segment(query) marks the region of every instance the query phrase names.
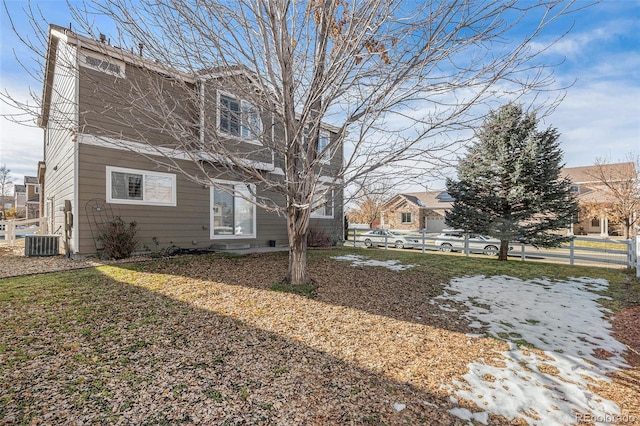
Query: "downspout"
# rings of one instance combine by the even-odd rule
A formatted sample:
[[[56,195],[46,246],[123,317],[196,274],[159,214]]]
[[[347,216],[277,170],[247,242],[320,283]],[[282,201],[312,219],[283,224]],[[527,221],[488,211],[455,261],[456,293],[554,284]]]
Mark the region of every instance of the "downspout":
[[[81,49],[81,43],[80,39],[77,39],[74,69],[75,74],[74,79],[75,83],[74,92],[75,90],[74,97],[75,109],[74,114],[75,122],[76,138],[75,143],[72,138],[72,143],[76,144],[74,151],[74,168],[74,180],[73,185],[74,201],[72,204],[72,214],[75,219],[75,228],[72,224],[73,255],[79,253],[79,228],[80,230],[79,221],[79,150],[82,140],[82,136],[79,131],[79,89],[80,85],[79,78],[79,57]],[[67,253],[68,257],[70,257],[72,253]]]

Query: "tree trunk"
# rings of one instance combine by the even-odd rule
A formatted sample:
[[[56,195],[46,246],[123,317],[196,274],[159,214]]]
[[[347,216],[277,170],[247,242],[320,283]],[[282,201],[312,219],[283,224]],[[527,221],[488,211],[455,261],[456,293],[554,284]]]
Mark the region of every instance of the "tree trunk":
[[[502,261],[506,261],[508,257],[509,245],[509,241],[507,240],[501,240],[499,252],[498,260]]]
[[[301,285],[308,284],[312,281],[308,278],[306,258],[307,246],[307,233],[309,222],[310,210],[293,207],[289,207],[287,217],[289,248],[289,262],[286,282],[293,285]]]
[[[625,239],[629,239],[630,237],[630,231],[632,224],[631,218],[629,217],[630,218],[626,218],[623,223],[623,238]]]

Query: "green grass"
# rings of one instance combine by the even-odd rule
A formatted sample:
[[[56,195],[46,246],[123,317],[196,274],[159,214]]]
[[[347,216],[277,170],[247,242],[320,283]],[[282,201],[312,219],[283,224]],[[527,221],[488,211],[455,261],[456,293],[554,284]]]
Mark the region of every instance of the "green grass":
[[[595,248],[609,250],[626,250],[627,247],[626,244],[612,242],[598,241],[586,241],[577,239],[573,241],[576,248]]]
[[[276,282],[271,285],[270,289],[273,291],[285,293],[290,293],[309,298],[310,299],[314,299],[317,288],[316,284],[300,285],[293,285],[285,283],[280,282]]]
[[[612,299],[602,301],[606,307],[615,311],[631,306],[640,305],[640,279],[635,277],[635,270],[630,268],[622,269],[525,261],[518,259],[510,259],[506,261],[498,261],[497,258],[480,255],[468,257],[434,252],[423,253],[418,250],[380,250],[344,248],[340,247],[327,251],[309,251],[309,258],[314,259],[329,256],[339,256],[347,254],[357,254],[380,260],[387,260],[396,259],[405,264],[413,264],[417,266],[402,273],[419,275],[427,273],[446,282],[452,278],[475,275],[492,276],[509,276],[526,280],[545,279],[553,281],[565,280],[577,277],[587,277],[607,280],[610,288],[601,294]]]

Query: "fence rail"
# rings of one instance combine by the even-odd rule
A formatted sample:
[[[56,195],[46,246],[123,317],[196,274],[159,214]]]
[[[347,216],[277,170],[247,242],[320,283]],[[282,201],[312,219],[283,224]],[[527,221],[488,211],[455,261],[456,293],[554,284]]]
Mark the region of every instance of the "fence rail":
[[[14,245],[17,239],[32,234],[47,234],[47,217],[39,217],[41,218],[29,219],[21,219],[0,221],[0,241],[10,245]]]
[[[571,265],[578,264],[586,264],[598,266],[625,266],[636,268],[636,275],[640,277],[640,271],[638,267],[638,253],[640,253],[640,239],[636,237],[630,240],[619,240],[585,237],[576,237],[574,240],[557,248],[548,249],[538,248],[518,242],[510,242],[509,257],[518,257],[522,261],[526,260],[543,261],[563,261]],[[427,251],[456,251],[468,256],[474,253],[489,255],[497,254],[495,248],[500,246],[494,241],[488,241],[471,238],[469,233],[464,233],[462,238],[456,238],[428,231],[415,231],[405,232],[399,231],[382,235],[371,235],[368,230],[356,229],[348,229],[347,236],[347,244],[355,246],[362,245],[376,245],[387,249],[399,246],[398,241],[402,241],[402,248],[420,249],[423,253]]]

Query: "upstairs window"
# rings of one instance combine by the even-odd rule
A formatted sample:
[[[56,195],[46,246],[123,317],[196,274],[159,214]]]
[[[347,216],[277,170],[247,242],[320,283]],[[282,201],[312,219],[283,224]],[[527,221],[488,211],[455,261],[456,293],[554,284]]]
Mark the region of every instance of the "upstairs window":
[[[262,132],[262,121],[258,109],[249,103],[224,94],[219,94],[218,123],[220,132],[233,136],[249,140],[257,141]]]
[[[79,64],[84,67],[88,68],[121,78],[125,78],[125,66],[124,62],[108,56],[103,55],[99,53],[82,49],[82,50],[79,56]]]
[[[330,161],[330,153],[328,149],[327,150],[330,140],[329,133],[324,131],[320,131],[319,135],[317,151],[317,155],[320,161],[325,163]],[[308,137],[309,131],[306,127],[304,131],[305,144],[309,143]]]
[[[329,137],[329,133],[321,131],[319,135],[318,146],[318,155],[321,160],[327,162],[330,160],[330,153],[328,149],[329,141],[330,141]]]

